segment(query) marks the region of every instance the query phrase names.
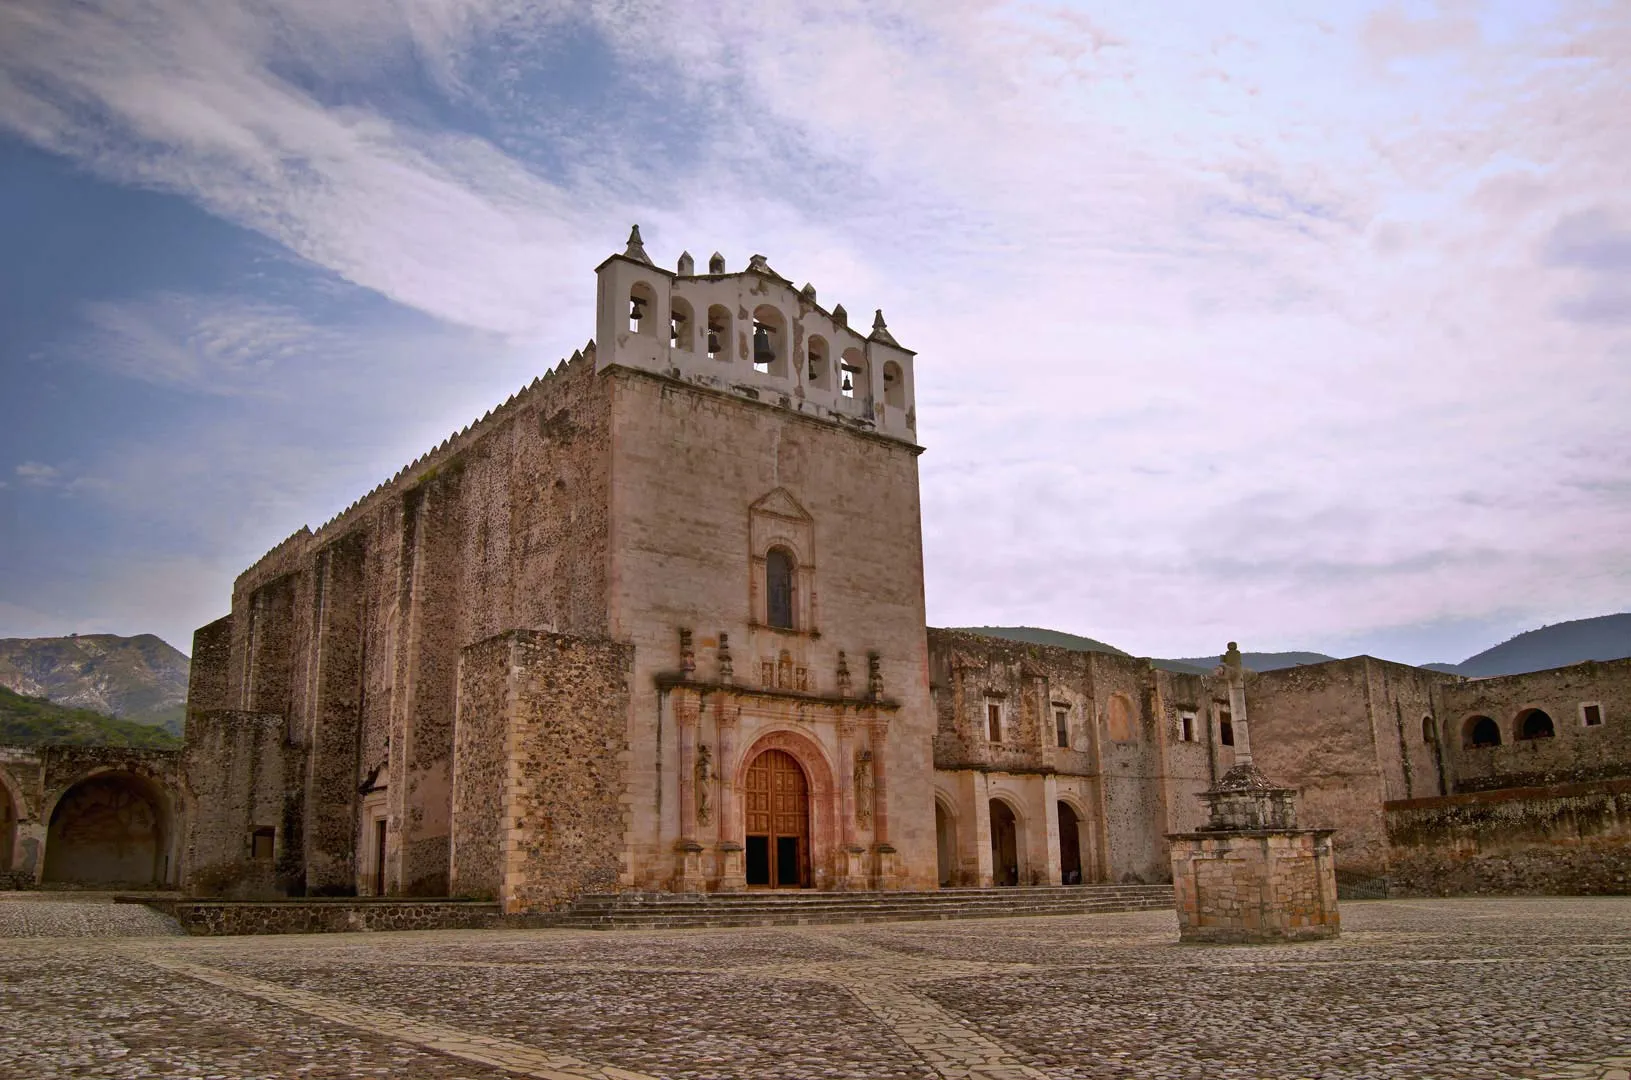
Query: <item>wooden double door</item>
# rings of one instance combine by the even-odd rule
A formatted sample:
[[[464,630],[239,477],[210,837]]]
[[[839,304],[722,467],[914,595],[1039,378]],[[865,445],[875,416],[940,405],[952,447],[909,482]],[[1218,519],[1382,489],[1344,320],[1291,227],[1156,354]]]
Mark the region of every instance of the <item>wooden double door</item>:
[[[808,780],[795,758],[781,750],[765,750],[754,759],[747,770],[745,789],[745,823],[744,856],[746,881],[749,887],[802,888],[810,885],[810,803]]]

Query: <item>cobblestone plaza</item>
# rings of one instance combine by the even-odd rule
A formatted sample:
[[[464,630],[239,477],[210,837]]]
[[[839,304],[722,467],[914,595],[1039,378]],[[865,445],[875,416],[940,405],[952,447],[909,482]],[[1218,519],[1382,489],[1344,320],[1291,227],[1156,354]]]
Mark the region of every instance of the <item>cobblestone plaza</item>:
[[[1341,939],[1286,947],[1180,947],[1172,912],[830,927],[650,932],[478,931],[203,939],[165,936],[165,923],[139,909],[43,901],[0,903],[0,1010],[0,1075],[9,1078],[583,1078],[1040,1078],[1563,1077],[1625,1080],[1631,1069],[1631,898],[1367,902],[1344,905]]]

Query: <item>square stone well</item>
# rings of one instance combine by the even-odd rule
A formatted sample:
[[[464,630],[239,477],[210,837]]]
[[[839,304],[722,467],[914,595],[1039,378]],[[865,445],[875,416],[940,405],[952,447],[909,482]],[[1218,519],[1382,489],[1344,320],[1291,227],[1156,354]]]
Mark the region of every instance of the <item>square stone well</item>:
[[[1335,830],[1272,829],[1211,831],[1169,835],[1176,905],[1182,942],[1202,943],[1271,943],[1337,937],[1340,926],[1331,838]]]

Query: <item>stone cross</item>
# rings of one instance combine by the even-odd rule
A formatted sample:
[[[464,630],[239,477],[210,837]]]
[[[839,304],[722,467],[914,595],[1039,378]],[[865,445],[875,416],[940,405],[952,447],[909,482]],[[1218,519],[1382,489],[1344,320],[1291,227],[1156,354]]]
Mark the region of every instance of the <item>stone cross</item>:
[[[1249,738],[1242,658],[1237,643],[1230,641],[1222,659],[1228,683],[1235,755],[1236,765],[1252,765],[1252,759]]]

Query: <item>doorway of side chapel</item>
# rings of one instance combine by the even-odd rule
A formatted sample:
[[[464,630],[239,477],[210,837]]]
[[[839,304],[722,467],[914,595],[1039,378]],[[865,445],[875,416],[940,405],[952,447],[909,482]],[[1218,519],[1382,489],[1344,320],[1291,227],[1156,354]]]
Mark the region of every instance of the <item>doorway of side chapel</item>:
[[[810,829],[809,784],[802,768],[793,756],[781,750],[767,750],[758,755],[747,768],[744,796],[745,822],[744,855],[746,884],[752,888],[804,888],[810,885]]]

